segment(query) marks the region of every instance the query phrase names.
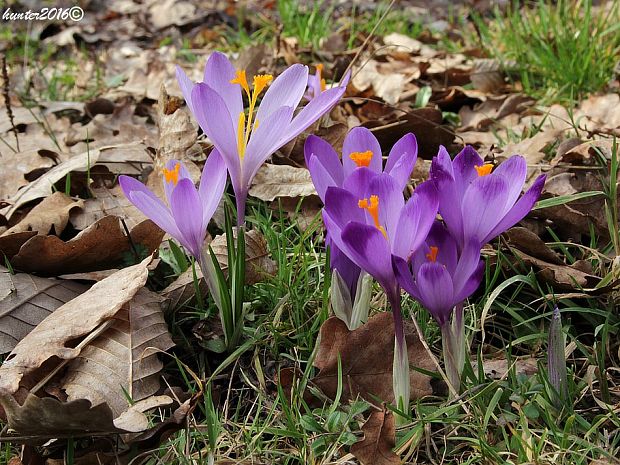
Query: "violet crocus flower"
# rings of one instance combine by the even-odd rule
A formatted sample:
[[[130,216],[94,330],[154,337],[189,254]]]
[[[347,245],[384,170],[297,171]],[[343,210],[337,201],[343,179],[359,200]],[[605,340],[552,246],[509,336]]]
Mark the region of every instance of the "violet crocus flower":
[[[399,183],[387,173],[377,174],[366,166],[354,171],[343,183],[343,188],[328,186],[325,196],[324,221],[330,237],[342,252],[358,266],[375,278],[384,289],[393,311],[395,330],[395,346],[393,372],[393,382],[396,405],[402,409],[407,408],[409,400],[409,374],[408,358],[400,304],[400,290],[392,265],[392,256],[408,259],[423,243],[437,214],[438,198],[434,184],[430,182],[421,184],[406,204]]]
[[[272,80],[272,75],[258,75],[253,77],[251,90],[244,70],[236,70],[223,53],[215,52],[208,58],[204,73],[204,82],[194,84],[186,75],[181,68],[177,66],[177,78],[187,104],[202,129],[222,155],[229,171],[237,203],[237,222],[240,227],[244,223],[247,194],[253,177],[266,159],[282,146],[297,136],[334,106],[344,93],[345,87],[341,86],[326,90],[310,102],[294,116],[294,112],[303,97],[308,81],[308,68],[298,63],[290,67],[274,80],[258,105],[258,98]],[[243,97],[245,93],[248,101],[248,112],[244,108]]]
[[[315,74],[309,74],[307,84],[308,88],[304,96],[307,100],[311,100],[319,96],[323,92],[327,89],[326,82],[322,76],[324,65],[322,64],[317,64]]]
[[[537,178],[529,189],[521,196],[527,173],[526,161],[521,155],[514,155],[494,169],[491,164],[485,164],[483,160],[471,146],[467,146],[452,160],[444,147],[440,148],[439,153],[432,161],[430,176],[436,182],[439,193],[439,212],[445,222],[448,229],[457,242],[460,251],[469,239],[474,238],[481,244],[485,244],[523,219],[530,211],[539,197],[545,182],[546,176],[542,175]]]

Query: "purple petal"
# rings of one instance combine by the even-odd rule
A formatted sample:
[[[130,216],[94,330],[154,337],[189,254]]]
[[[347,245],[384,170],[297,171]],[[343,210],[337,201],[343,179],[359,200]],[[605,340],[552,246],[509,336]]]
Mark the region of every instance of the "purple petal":
[[[391,256],[388,242],[381,232],[373,226],[354,222],[350,222],[342,231],[342,240],[347,246],[350,255],[349,258],[361,268],[371,275],[386,289],[391,289],[395,281],[394,273],[392,269]]]
[[[278,134],[278,131],[289,123],[292,117],[293,111],[293,107],[284,106],[276,110],[268,116],[266,120],[260,122],[257,128],[253,130],[245,152],[245,156],[242,164],[243,174],[242,172],[244,186],[249,187],[251,181],[260,167],[280,146],[277,139],[273,134]]]
[[[527,175],[527,166],[526,161],[521,155],[516,155],[501,163],[490,176],[503,176],[508,181],[509,193],[507,200],[507,207],[511,207],[516,202],[520,195]]]
[[[417,158],[418,147],[416,138],[413,134],[408,133],[396,142],[389,154],[384,171],[394,178],[403,191],[414,168]]]
[[[418,186],[410,199],[402,210],[395,234],[392,238],[392,253],[397,256],[407,259],[423,244],[434,221],[437,213],[438,205],[438,196],[437,191],[432,181],[427,181]]]
[[[359,199],[367,198],[374,193],[371,190],[371,182],[378,174],[365,167],[357,169],[347,177],[344,179],[343,188],[355,195]]]
[[[467,145],[463,149],[454,159],[452,166],[454,171],[454,175],[458,195],[463,195],[465,191],[474,180],[478,178],[478,173],[475,169],[475,166],[480,166],[484,164],[483,160],[472,146]]]
[[[435,182],[439,196],[439,212],[451,233],[460,244],[463,240],[462,207],[463,196],[457,189],[456,181],[454,177],[452,162],[448,153],[441,145],[438,155],[434,157],[431,164],[430,175],[431,179]]]
[[[215,147],[208,157],[203,168],[198,193],[202,204],[203,218],[203,227],[206,231],[208,224],[219,204],[225,189],[227,177],[227,170],[223,158]]]
[[[294,109],[297,108],[306,88],[308,80],[308,68],[300,64],[296,64],[291,66],[275,79],[268,89],[262,100],[259,108],[256,117],[261,122],[265,121],[267,117],[280,108],[284,106],[290,107]]]
[[[396,256],[392,256],[393,269],[399,284],[403,289],[413,297],[418,300],[420,300],[419,296],[419,292],[408,264],[405,259]]]
[[[421,266],[416,279],[421,303],[422,303],[441,326],[448,321],[454,305],[453,286],[452,280],[448,272],[444,266],[438,263],[427,262]]]
[[[528,190],[516,203],[508,212],[486,236],[484,236],[481,242],[483,244],[489,241],[516,224],[524,218],[531,210],[538,199],[544,186],[546,175],[540,175]]]
[[[389,238],[394,239],[401,212],[405,204],[402,192],[395,180],[389,174],[381,174],[375,176],[370,183],[370,195],[376,195],[379,199],[379,222],[385,228]],[[374,225],[374,221],[367,212],[367,224]]]
[[[304,146],[304,154],[307,166],[310,168],[309,160],[312,155],[316,156],[318,161],[330,175],[338,187],[341,187],[344,180],[344,174],[342,164],[335,150],[329,143],[314,135],[309,135]]]
[[[172,194],[171,201],[171,212],[180,232],[186,240],[189,251],[196,259],[200,259],[201,252],[205,237],[206,231],[203,227],[202,207],[198,193],[193,183],[188,179],[182,179],[177,185]]]
[[[480,265],[481,261],[480,256],[480,251],[481,245],[476,239],[472,238],[465,245],[462,252],[455,270],[452,274],[453,278],[454,293],[458,298],[459,300],[463,300],[469,296],[465,291],[469,289],[464,289],[469,280],[474,274]]]
[[[509,192],[508,182],[502,176],[492,176],[488,175],[477,178],[466,191],[462,203],[463,229],[465,238],[474,238],[482,243],[498,224],[502,218],[502,214],[505,210],[506,202]]]
[[[326,236],[326,245],[328,245],[330,249],[330,269],[336,269],[348,287],[352,299],[355,299],[357,283],[361,269],[354,263],[340,250],[335,242],[331,240],[329,235]]]
[[[166,198],[169,205],[172,192],[174,189],[176,184],[179,180],[188,178],[191,179],[190,175],[183,163],[178,160],[173,159],[166,162],[165,169],[169,171],[173,171],[178,163],[179,165],[179,173],[177,179],[172,179],[168,182],[165,175],[162,175],[162,181]]]
[[[325,203],[325,196],[326,192],[329,187],[340,187],[340,185],[333,179],[331,174],[321,162],[316,155],[311,155],[310,159],[307,163],[315,188],[321,200]]]
[[[446,228],[441,222],[436,220],[433,224],[426,239],[426,244],[429,248],[426,253],[430,252],[430,246],[434,246],[438,248],[436,261],[445,266],[449,273],[454,276],[455,270],[457,266],[458,258],[458,249],[457,244]],[[426,255],[425,258],[427,262]]]
[[[341,230],[349,222],[353,221],[361,223],[365,223],[365,213],[358,205],[359,198],[347,190],[336,187],[330,187],[326,190],[325,201],[325,211],[338,226]]]
[[[210,55],[205,66],[204,75],[204,83],[214,90],[223,99],[232,120],[234,131],[236,134],[238,127],[239,114],[244,111],[242,96],[242,90],[238,84],[233,84],[229,82],[235,78],[235,68],[224,54],[219,52],[215,52]]]
[[[181,90],[187,105],[191,112],[194,114],[194,107],[192,101],[192,90],[195,84],[186,74],[181,67],[177,65],[176,68],[176,73],[177,81]]]
[[[344,141],[342,153],[342,162],[344,169],[345,177],[348,176],[358,168],[358,165],[351,159],[350,155],[355,152],[361,152],[372,151],[372,156],[368,168],[378,174],[382,172],[382,155],[381,148],[378,141],[369,129],[362,127],[357,127],[350,130]]]

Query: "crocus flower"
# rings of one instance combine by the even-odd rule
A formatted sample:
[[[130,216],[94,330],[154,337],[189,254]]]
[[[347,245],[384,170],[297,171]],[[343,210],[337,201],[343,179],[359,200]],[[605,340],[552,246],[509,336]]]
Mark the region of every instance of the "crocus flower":
[[[450,317],[454,308],[458,306],[462,312],[462,304],[479,286],[483,276],[484,266],[480,256],[480,243],[474,238],[470,238],[460,252],[456,241],[441,222],[435,221],[425,242],[411,258],[409,263],[400,257],[393,257],[394,268],[400,285],[426,308],[441,327],[445,367],[450,384],[457,390],[460,385],[460,377],[465,359],[462,314],[458,313],[451,325]]]
[[[439,153],[432,161],[430,176],[436,182],[439,193],[439,212],[451,234],[456,239],[459,249],[463,248],[469,239],[474,238],[483,244],[491,240],[523,219],[530,211],[539,197],[545,182],[546,175],[539,176],[524,195],[520,197],[525,182],[527,171],[526,161],[522,156],[514,155],[494,169],[491,164],[485,164],[476,151],[470,146],[466,146],[452,161],[444,146],[440,148]]]
[[[229,171],[236,198],[238,226],[243,225],[247,195],[252,179],[265,160],[286,143],[293,139],[332,108],[338,102],[345,90],[345,86],[329,89],[317,96],[294,116],[294,112],[303,96],[308,82],[308,68],[300,64],[291,66],[270,84],[259,106],[258,98],[272,80],[272,75],[258,75],[253,77],[251,89],[244,70],[236,70],[224,54],[215,52],[209,58],[205,67],[204,82],[195,84],[188,78],[181,68],[177,66],[177,78],[187,104],[202,129],[222,155]],[[248,111],[244,110],[243,97],[245,93],[248,103]]]
[[[325,196],[324,222],[331,238],[341,251],[358,266],[376,279],[385,291],[393,311],[395,328],[395,346],[393,370],[393,382],[395,399],[399,408],[406,409],[409,401],[409,375],[408,358],[400,305],[400,289],[392,265],[392,255],[408,259],[424,241],[437,213],[438,203],[437,193],[433,183],[427,182],[420,185],[406,204],[399,183],[387,173],[377,174],[366,166],[354,171],[343,183],[343,188],[328,186]]]
[[[307,82],[308,89],[304,95],[307,100],[311,100],[319,95],[327,89],[326,82],[322,75],[324,64],[317,64],[315,74],[308,76],[308,84]]]

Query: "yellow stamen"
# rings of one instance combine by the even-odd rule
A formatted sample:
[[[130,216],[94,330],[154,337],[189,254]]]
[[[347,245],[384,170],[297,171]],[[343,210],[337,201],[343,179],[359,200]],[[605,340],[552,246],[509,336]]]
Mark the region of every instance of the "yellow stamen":
[[[245,114],[242,110],[239,115],[238,123],[237,138],[238,153],[241,160],[243,160],[245,153],[245,146],[246,148],[245,139]]]
[[[439,249],[437,246],[430,246],[430,252],[426,254],[426,258],[431,262],[436,262]]]
[[[164,176],[167,183],[172,182],[175,187],[178,182],[179,178],[179,173],[180,165],[178,162],[172,170],[165,168],[164,167],[163,172]]]
[[[478,174],[478,176],[485,176],[491,173],[493,166],[492,164],[485,164],[481,166],[474,166]]]
[[[356,163],[357,167],[368,167],[371,161],[373,154],[372,150],[368,150],[364,152],[353,152],[348,156]]]
[[[253,98],[256,99],[259,94],[263,91],[273,78],[273,76],[267,74],[265,75],[257,75],[253,77]]]
[[[236,77],[229,82],[233,84],[238,84],[241,86],[248,96],[249,99],[250,97],[250,91],[246,76],[246,71],[244,70],[237,70],[235,76]]]
[[[316,73],[320,82],[320,87],[322,93],[326,90],[326,82],[324,78],[322,78],[322,74],[324,66],[323,64],[317,64],[316,67]]]
[[[371,216],[374,222],[375,226],[383,235],[387,240],[387,234],[385,228],[380,224],[379,219],[379,197],[376,195],[372,195],[370,198],[370,203],[368,199],[362,199],[358,201],[358,207],[367,210]]]

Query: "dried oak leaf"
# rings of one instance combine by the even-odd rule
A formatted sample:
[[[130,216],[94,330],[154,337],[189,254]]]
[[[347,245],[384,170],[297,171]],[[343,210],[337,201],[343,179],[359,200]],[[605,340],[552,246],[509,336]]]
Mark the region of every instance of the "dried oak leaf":
[[[123,269],[95,284],[88,290],[60,307],[46,318],[23,339],[19,342],[0,368],[0,397],[10,396],[16,392],[23,377],[32,373],[53,356],[62,359],[75,359],[80,353],[80,349],[68,347],[67,343],[89,334],[103,322],[113,317],[144,285],[148,276],[148,265],[152,257],[148,257],[139,264]]]
[[[354,400],[358,395],[370,402],[375,402],[373,395],[386,402],[393,402],[392,373],[394,346],[394,328],[392,312],[382,312],[371,317],[366,324],[353,331],[349,331],[345,323],[335,317],[328,318],[321,328],[318,343],[318,349],[313,365],[321,370],[312,382],[317,386],[330,398],[335,398],[338,382],[338,356],[340,356],[343,382],[342,401]],[[411,325],[407,325],[405,330],[410,367],[417,367],[430,371],[435,370],[435,365]],[[414,400],[433,393],[430,377],[412,369],[410,375],[411,400]]]
[[[56,192],[45,199],[31,210],[21,221],[3,233],[2,236],[28,231],[35,231],[41,235],[53,234],[60,235],[68,223],[70,214],[72,210],[83,207],[83,201],[79,199],[76,201],[61,192]]]
[[[20,152],[10,152],[2,154],[2,161],[4,169],[0,170],[0,199],[6,199],[11,197],[21,187],[28,184],[26,176],[36,170],[48,169],[54,166],[54,161],[48,157],[42,156],[39,150],[23,150]]]
[[[0,267],[0,355],[11,351],[16,345],[21,340],[43,320],[61,306],[87,290],[88,286],[71,281],[43,278],[21,273],[12,275],[5,267]]]
[[[351,453],[359,460],[362,465],[399,465],[401,462],[399,456],[392,451],[395,446],[395,421],[392,412],[385,410],[379,411],[373,411],[363,426],[364,438],[356,443],[351,448]]]
[[[245,280],[247,284],[253,284],[264,280],[266,276],[273,276],[277,269],[277,263],[270,258],[266,240],[257,230],[251,230],[245,234],[246,270]],[[168,308],[174,308],[188,303],[195,298],[195,293],[192,268],[183,273],[160,293],[171,302]],[[221,268],[226,274],[228,266],[226,235],[219,235],[210,244]],[[196,269],[199,280],[200,289],[203,294],[207,292],[207,286],[200,270]]]
[[[105,402],[117,417],[128,408],[127,396],[134,401],[139,401],[155,394],[160,388],[159,373],[164,366],[156,353],[169,349],[174,345],[163,317],[161,306],[163,299],[159,295],[145,289],[140,289],[128,303],[113,317],[114,324],[85,347],[67,366],[67,372],[62,382],[62,386],[68,396],[68,400],[88,399],[94,406]]]
[[[57,275],[109,269],[117,266],[131,257],[133,252],[132,245],[149,254],[153,252],[160,244],[164,234],[152,221],[146,220],[135,227],[130,231],[131,241],[125,234],[118,217],[112,216],[106,216],[80,233],[72,239],[66,242],[55,236],[34,236],[22,245],[17,255],[11,258],[11,262],[15,268],[29,272],[35,272],[47,275]]]
[[[306,168],[298,168],[286,165],[282,165],[264,164],[259,170],[256,175],[249,190],[249,194],[264,201],[272,201],[277,198],[282,197],[290,197],[295,198],[316,195],[316,191],[309,172]]]

